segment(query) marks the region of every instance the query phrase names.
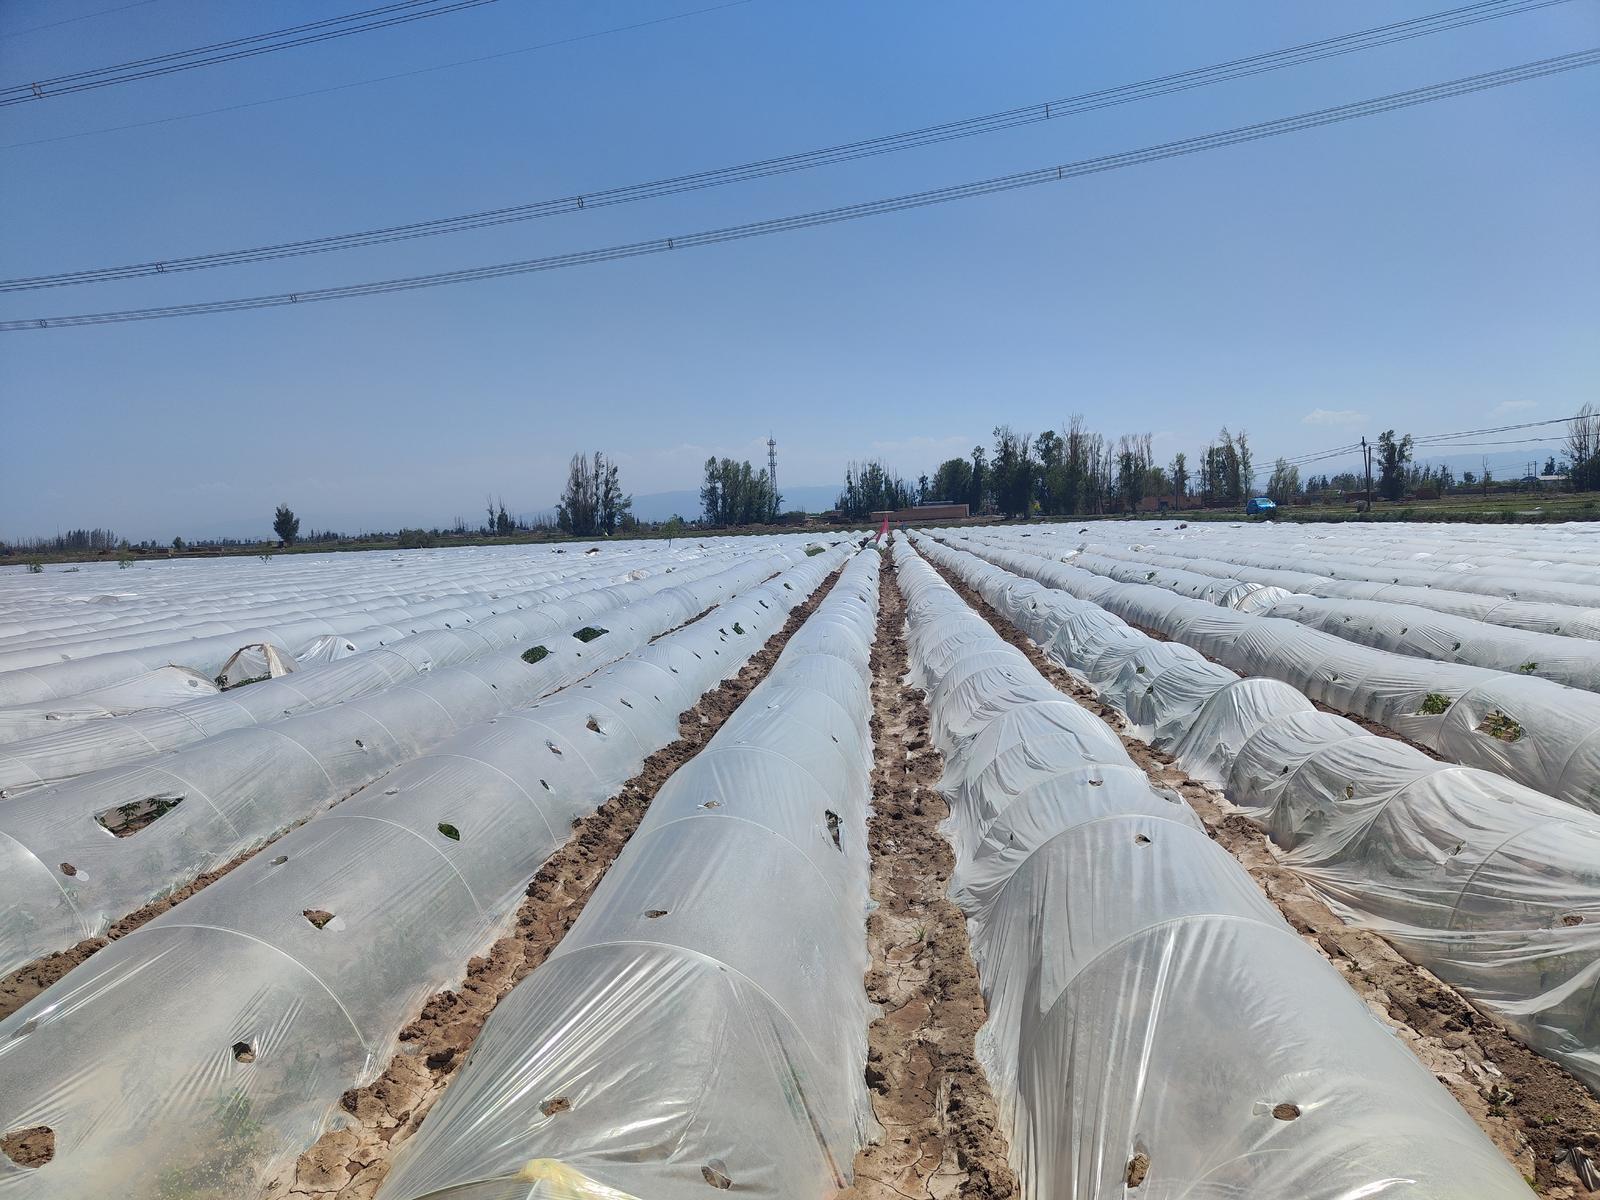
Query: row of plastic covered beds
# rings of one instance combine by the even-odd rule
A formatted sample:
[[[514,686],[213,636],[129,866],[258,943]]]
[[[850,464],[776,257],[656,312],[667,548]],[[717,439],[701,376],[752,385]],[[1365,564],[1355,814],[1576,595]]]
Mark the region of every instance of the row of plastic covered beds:
[[[1293,930],[1177,797],[1154,789],[1106,725],[1052,688],[901,539],[892,550],[906,599],[913,681],[927,690],[934,737],[946,758],[956,879],[990,1013],[980,1047],[1028,1197],[1521,1197],[1527,1186],[1450,1097]],[[722,1188],[762,1197],[821,1197],[847,1185],[855,1150],[875,1132],[863,1079],[869,1011],[865,995],[872,646],[880,564],[871,550],[849,558],[838,583],[710,744],[670,779],[557,952],[498,1005],[461,1072],[399,1155],[379,1200],[675,1200]],[[741,665],[845,556],[837,551],[804,561],[547,698],[470,726],[372,782],[163,917],[109,946],[0,1026],[0,1128],[51,1127],[57,1157],[34,1171],[0,1160],[0,1196],[250,1196],[319,1134],[343,1090],[386,1064],[401,1024],[501,928],[521,888],[570,828],[677,734],[677,714]],[[951,550],[925,545],[1016,621],[1048,608],[1060,629],[1092,608]],[[1057,654],[1066,646],[1040,619],[1027,631]]]

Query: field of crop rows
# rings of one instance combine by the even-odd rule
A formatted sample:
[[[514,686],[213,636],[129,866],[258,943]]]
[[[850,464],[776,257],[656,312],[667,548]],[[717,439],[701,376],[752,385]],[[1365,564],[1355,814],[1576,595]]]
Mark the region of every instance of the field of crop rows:
[[[0,1197],[157,1200],[684,1200],[726,1190],[758,1198],[1121,1200],[1495,1200],[1600,1190],[1600,548],[1591,527],[1416,526],[1378,536],[1358,526],[1093,522],[898,531],[244,558],[0,571]]]

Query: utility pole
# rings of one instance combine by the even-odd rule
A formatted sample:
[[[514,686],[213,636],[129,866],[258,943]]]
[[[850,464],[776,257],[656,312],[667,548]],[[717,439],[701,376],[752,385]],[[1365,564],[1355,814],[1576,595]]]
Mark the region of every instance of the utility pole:
[[[1361,442],[1364,461],[1365,479],[1365,497],[1367,505],[1370,512],[1372,499],[1371,464],[1371,448],[1363,435]]]
[[[776,442],[770,434],[767,444],[769,451],[769,481],[771,492],[773,509],[772,516],[775,520],[778,515],[779,497],[777,479],[776,454]]]

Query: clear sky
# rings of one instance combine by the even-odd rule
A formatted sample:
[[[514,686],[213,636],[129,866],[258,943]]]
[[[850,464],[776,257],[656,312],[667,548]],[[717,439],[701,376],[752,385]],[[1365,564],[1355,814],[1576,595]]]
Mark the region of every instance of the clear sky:
[[[273,503],[287,498],[309,529],[474,521],[489,490],[523,513],[550,506],[574,449],[608,450],[636,494],[694,487],[708,453],[763,457],[766,436],[778,438],[782,483],[835,484],[848,459],[878,456],[912,478],[1006,423],[1035,434],[1079,412],[1104,433],[1153,431],[1158,458],[1198,450],[1221,424],[1250,431],[1261,463],[1395,427],[1423,434],[1568,413],[1600,395],[1600,67],[1305,133],[938,208],[621,263],[304,307],[0,336],[0,536],[106,524],[131,538],[267,532]],[[0,110],[0,274],[8,278],[257,245],[466,212],[738,163],[1116,85],[1445,9],[1433,3],[1140,0],[1093,4],[1038,0],[765,0],[463,67],[190,119],[143,123],[467,59],[700,9],[718,0],[503,0],[487,7],[260,58]],[[674,198],[408,243],[195,274],[0,296],[0,319],[89,312],[328,286],[552,254],[790,214],[1114,152],[1600,45],[1600,4],[1574,2],[1304,67],[973,139]],[[0,85],[114,63],[356,10],[356,0],[144,0],[9,0],[0,7]]]

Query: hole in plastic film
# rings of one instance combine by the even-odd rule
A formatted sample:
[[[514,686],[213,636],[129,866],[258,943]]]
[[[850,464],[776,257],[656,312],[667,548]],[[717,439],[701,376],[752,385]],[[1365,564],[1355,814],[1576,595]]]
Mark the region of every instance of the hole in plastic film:
[[[43,1166],[53,1159],[55,1151],[55,1137],[53,1129],[47,1126],[36,1126],[11,1132],[0,1138],[0,1151],[17,1166],[33,1169]]]

